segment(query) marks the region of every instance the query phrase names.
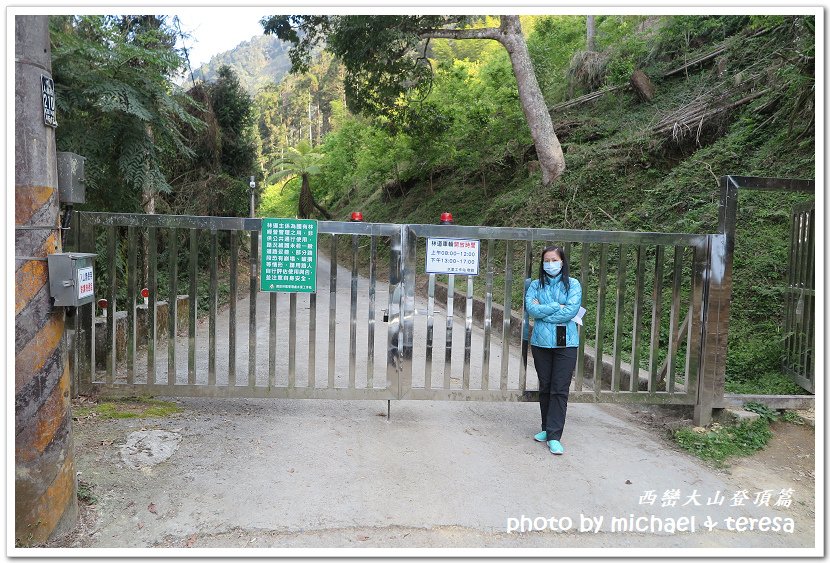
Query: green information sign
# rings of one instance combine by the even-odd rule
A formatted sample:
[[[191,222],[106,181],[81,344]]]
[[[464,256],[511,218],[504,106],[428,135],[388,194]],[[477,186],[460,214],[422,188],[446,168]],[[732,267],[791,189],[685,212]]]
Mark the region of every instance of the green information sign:
[[[312,293],[316,292],[317,232],[317,220],[300,219],[263,218],[261,228],[262,251],[261,276],[261,292],[297,292]]]

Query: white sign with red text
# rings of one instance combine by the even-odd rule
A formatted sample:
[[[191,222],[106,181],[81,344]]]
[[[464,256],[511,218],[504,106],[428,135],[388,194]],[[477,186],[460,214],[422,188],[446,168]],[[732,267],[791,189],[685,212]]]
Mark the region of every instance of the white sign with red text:
[[[93,268],[92,267],[78,268],[78,300],[93,295],[94,291]]]
[[[433,238],[428,238],[426,250],[426,273],[436,274],[478,275],[479,267],[480,240]]]

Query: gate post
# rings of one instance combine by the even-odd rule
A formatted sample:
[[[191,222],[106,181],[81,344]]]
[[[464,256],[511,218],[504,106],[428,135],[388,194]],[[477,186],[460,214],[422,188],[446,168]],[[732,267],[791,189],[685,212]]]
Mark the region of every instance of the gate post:
[[[730,175],[719,178],[720,193],[718,235],[709,235],[709,253],[707,262],[706,289],[701,357],[699,369],[698,399],[694,412],[694,422],[698,425],[707,425],[711,420],[713,407],[722,401],[724,392],[732,282],[732,273],[738,197],[738,185]]]
[[[711,422],[713,409],[717,401],[723,397],[728,330],[730,294],[725,291],[726,239],[725,235],[708,235],[703,290],[700,360],[698,370],[697,400],[694,409],[694,425],[705,426]]]
[[[388,305],[387,373],[387,388],[392,391],[394,398],[401,399],[401,390],[400,383],[402,367],[401,354],[401,301],[403,286],[401,275],[401,259],[403,231],[405,227],[401,225],[401,229],[390,237],[390,241]]]
[[[401,314],[401,343],[399,360],[401,365],[398,398],[402,399],[411,391],[413,367],[412,365],[413,351],[415,300],[415,271],[416,267],[415,258],[417,237],[410,227],[406,225],[401,227],[401,250],[402,254],[400,262],[401,300],[400,308]]]

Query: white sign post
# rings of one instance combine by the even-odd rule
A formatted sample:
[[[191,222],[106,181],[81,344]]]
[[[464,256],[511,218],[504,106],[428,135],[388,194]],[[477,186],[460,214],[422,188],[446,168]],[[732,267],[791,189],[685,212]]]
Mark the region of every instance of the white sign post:
[[[426,252],[426,273],[435,274],[478,275],[479,269],[480,240],[437,238],[428,238]]]

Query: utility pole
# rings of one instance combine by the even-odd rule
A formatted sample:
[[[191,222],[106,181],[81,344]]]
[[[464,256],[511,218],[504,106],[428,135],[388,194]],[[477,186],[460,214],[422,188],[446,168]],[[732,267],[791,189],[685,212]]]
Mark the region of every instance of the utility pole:
[[[51,306],[46,255],[61,251],[55,129],[45,124],[43,90],[52,77],[48,16],[15,15],[15,22],[15,473],[15,537],[17,546],[33,545],[63,535],[74,527],[78,512],[70,404],[70,379],[63,342],[64,309]]]

